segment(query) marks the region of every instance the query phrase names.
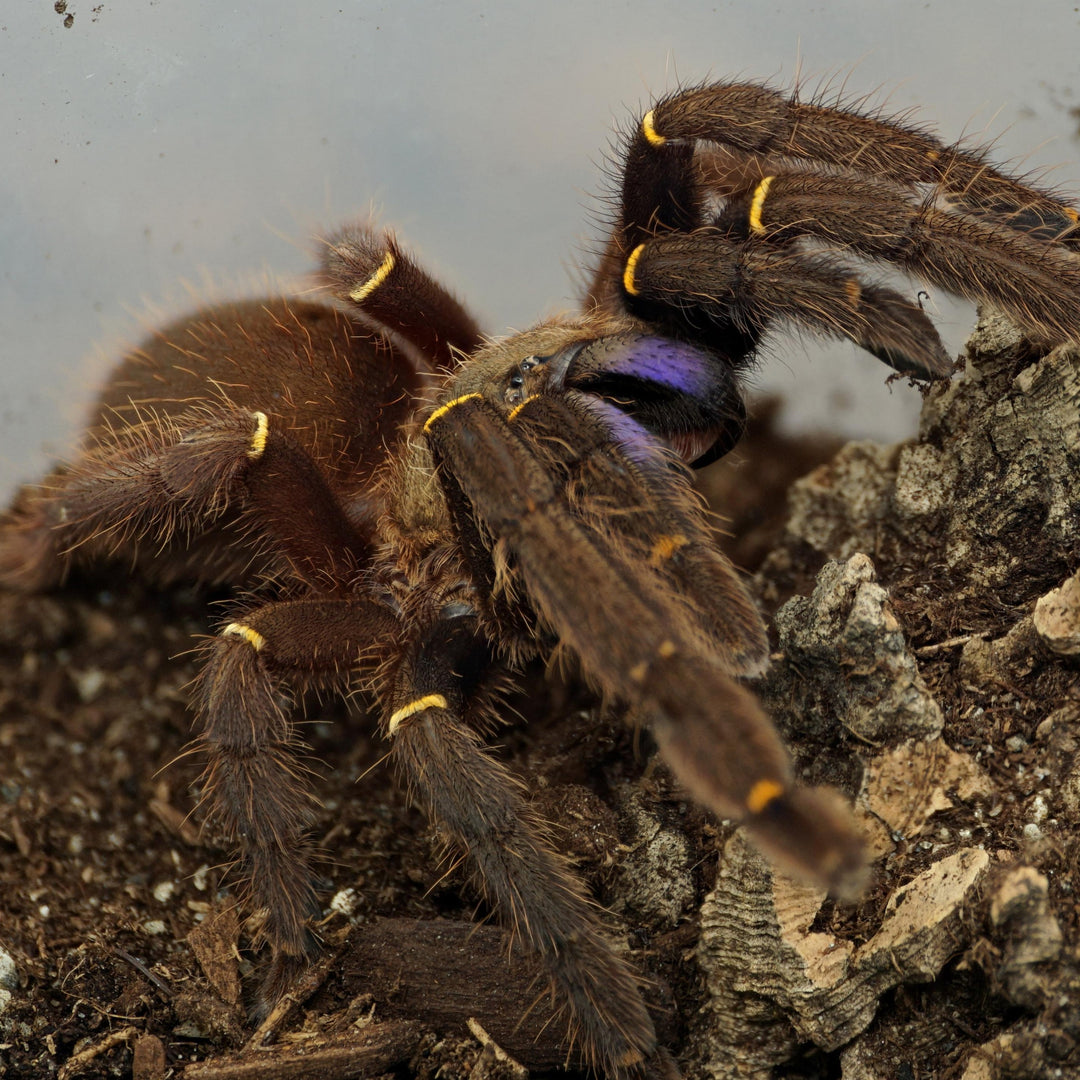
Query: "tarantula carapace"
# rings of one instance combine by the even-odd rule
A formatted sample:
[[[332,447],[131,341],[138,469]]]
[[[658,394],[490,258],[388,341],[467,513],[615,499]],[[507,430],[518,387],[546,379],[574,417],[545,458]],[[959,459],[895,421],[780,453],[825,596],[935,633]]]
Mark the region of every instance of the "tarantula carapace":
[[[127,357],[109,382],[81,457],[20,497],[3,528],[1,580],[28,589],[59,584],[72,565],[121,556],[158,580],[188,577],[265,589],[263,599],[235,616],[208,647],[195,695],[207,765],[201,791],[208,810],[229,832],[272,958],[261,1001],[271,1004],[315,950],[307,920],[318,911],[306,837],[311,797],[285,688],[317,682],[374,694],[397,768],[448,844],[465,858],[487,903],[543,962],[583,1057],[606,1076],[672,1072],[630,968],[608,941],[591,903],[517,782],[485,745],[484,730],[499,717],[500,689],[526,659],[559,657],[654,734],[662,755],[689,791],[720,815],[742,818],[765,850],[844,896],[857,892],[864,871],[860,840],[837,795],[797,787],[775,729],[739,678],[761,672],[768,656],[765,629],[742,579],[720,552],[690,483],[691,469],[719,458],[738,440],[744,416],[739,380],[774,323],[850,339],[905,374],[943,378],[951,368],[934,328],[917,304],[860,276],[849,259],[882,259],[952,292],[996,303],[1039,339],[1071,339],[1080,333],[1080,235],[1076,210],[911,127],[840,107],[809,104],[756,84],[718,84],[680,91],[656,103],[624,140],[617,216],[581,313],[488,344],[467,312],[387,235],[359,226],[327,239],[321,277],[326,296],[218,305],[168,327]]]

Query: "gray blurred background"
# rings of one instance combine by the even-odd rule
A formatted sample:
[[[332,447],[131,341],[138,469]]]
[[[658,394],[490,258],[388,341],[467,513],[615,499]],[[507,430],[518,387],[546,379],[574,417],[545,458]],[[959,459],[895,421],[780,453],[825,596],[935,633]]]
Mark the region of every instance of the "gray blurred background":
[[[374,3],[369,0],[270,0],[239,6],[215,0],[69,0],[64,14],[49,0],[1,0],[0,13],[0,499],[66,451],[108,362],[153,314],[176,314],[199,298],[252,292],[272,275],[293,282],[311,266],[312,238],[332,223],[374,211],[470,302],[491,331],[525,326],[541,315],[574,303],[575,269],[590,241],[603,155],[614,127],[651,97],[686,81],[737,76],[863,96],[895,113],[911,110],[947,137],[994,143],[996,157],[1076,191],[1080,16],[1072,1],[958,0],[699,2]],[[919,397],[908,388],[884,386],[887,369],[843,346],[810,356],[802,342],[778,336],[757,379],[761,387],[790,395],[792,424],[837,426],[851,434],[895,438],[913,430]],[[930,302],[950,346],[960,346],[973,315],[934,293]]]

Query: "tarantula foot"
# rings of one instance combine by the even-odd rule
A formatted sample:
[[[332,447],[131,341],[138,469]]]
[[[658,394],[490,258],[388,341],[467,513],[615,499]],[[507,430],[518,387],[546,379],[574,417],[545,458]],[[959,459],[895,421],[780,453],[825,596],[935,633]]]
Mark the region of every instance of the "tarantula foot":
[[[317,946],[312,935],[310,952],[300,955],[292,954],[276,949],[270,961],[266,962],[256,997],[249,1007],[249,1019],[256,1024],[262,1024],[278,1005],[287,997],[297,1002],[309,995],[303,984],[303,977],[309,970],[317,952]]]
[[[643,1080],[682,1080],[682,1075],[672,1055],[663,1047],[658,1047],[656,1052],[644,1063]]]
[[[849,809],[838,792],[825,788],[799,788],[795,787],[776,797],[747,819],[746,824],[755,841],[784,869],[790,869],[800,876],[820,882],[839,901],[854,901],[864,893],[869,875],[863,843],[852,823]]]

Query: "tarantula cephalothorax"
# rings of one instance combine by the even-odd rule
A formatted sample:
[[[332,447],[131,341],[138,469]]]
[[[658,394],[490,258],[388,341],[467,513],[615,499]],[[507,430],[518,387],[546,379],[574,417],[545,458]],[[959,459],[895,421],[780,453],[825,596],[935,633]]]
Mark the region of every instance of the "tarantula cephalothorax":
[[[266,587],[265,601],[237,616],[208,647],[196,694],[205,754],[204,802],[233,838],[252,906],[265,911],[262,933],[273,953],[263,1004],[280,994],[314,949],[306,921],[317,909],[305,841],[309,798],[284,687],[313,682],[366,687],[378,698],[396,766],[447,842],[464,855],[488,904],[543,961],[583,1057],[606,1075],[673,1072],[629,968],[608,942],[585,894],[510,774],[485,747],[481,732],[498,714],[497,686],[525,659],[561,652],[590,683],[650,727],[668,764],[696,797],[722,815],[741,817],[768,852],[842,894],[856,892],[864,868],[858,836],[836,796],[795,786],[779,737],[739,677],[760,672],[768,654],[763,624],[739,576],[720,554],[689,483],[689,468],[717,459],[739,438],[743,415],[738,378],[774,322],[852,340],[904,373],[944,377],[950,367],[934,328],[916,304],[855,274],[846,258],[883,259],[953,292],[994,302],[1043,340],[1080,334],[1077,211],[916,129],[846,109],[803,103],[759,85],[721,84],[680,91],[655,104],[626,138],[617,218],[581,314],[486,345],[470,315],[386,235],[355,227],[327,240],[322,271],[326,300],[283,298],[211,307],[165,329],[128,356],[108,384],[82,456],[21,496],[2,533],[0,573],[7,584],[43,589],[91,558],[123,556],[157,579],[184,577]]]

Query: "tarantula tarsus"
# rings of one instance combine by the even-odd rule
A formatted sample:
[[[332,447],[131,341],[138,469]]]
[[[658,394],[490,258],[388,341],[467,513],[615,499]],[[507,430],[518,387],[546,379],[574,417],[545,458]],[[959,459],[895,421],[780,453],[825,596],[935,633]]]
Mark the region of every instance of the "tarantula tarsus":
[[[306,921],[318,910],[308,862],[309,795],[285,688],[315,682],[369,689],[380,703],[393,761],[448,843],[464,856],[486,901],[542,961],[585,1060],[607,1076],[673,1073],[630,969],[608,942],[592,906],[515,780],[484,744],[483,730],[499,719],[499,686],[530,657],[568,657],[594,689],[623,704],[632,722],[649,725],[665,759],[690,792],[720,815],[742,818],[765,850],[843,895],[857,892],[864,865],[858,833],[835,795],[796,786],[779,736],[739,677],[760,673],[768,657],[764,625],[739,575],[720,553],[690,484],[690,471],[727,453],[742,431],[740,380],[768,327],[778,323],[854,341],[898,370],[921,377],[946,376],[951,367],[932,324],[916,304],[861,277],[848,257],[890,262],[953,293],[994,302],[1040,339],[1064,340],[1080,333],[1077,211],[922,131],[850,109],[803,102],[758,84],[716,84],[680,91],[654,104],[624,140],[617,216],[581,313],[487,344],[469,314],[386,234],[357,226],[327,239],[321,275],[327,297],[215,305],[166,328],[126,358],[107,386],[82,456],[21,497],[2,533],[0,573],[8,584],[37,589],[60,583],[71,566],[105,556],[131,559],[152,577],[267,585],[269,598],[230,621],[208,648],[195,696],[207,758],[202,799],[229,833],[272,954],[263,1005],[279,996],[316,947]]]

